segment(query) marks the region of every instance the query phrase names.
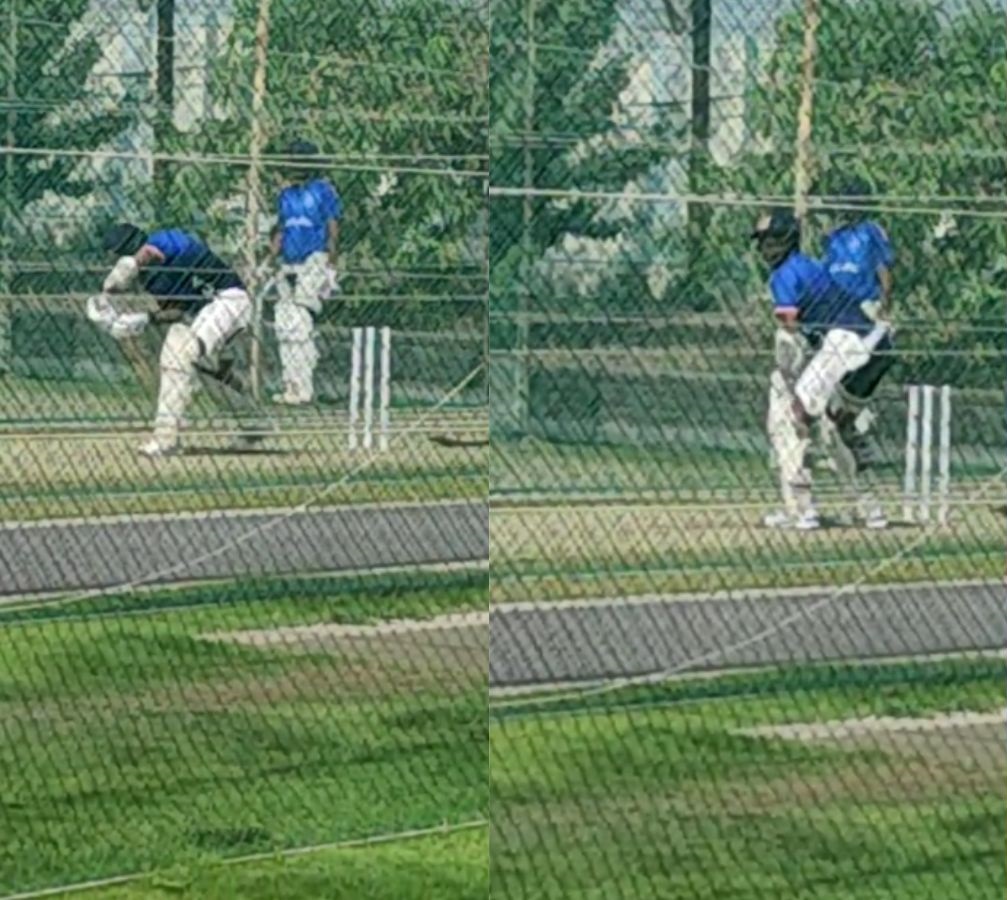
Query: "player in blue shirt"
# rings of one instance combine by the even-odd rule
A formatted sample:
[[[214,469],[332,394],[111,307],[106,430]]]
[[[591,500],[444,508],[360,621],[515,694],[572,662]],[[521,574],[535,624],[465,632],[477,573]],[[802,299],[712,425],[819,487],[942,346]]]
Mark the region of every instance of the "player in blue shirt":
[[[291,169],[289,181],[277,198],[277,228],[272,241],[272,253],[279,263],[277,286],[279,297],[275,311],[275,330],[283,373],[284,391],[273,397],[274,402],[295,405],[310,403],[314,393],[314,373],[318,360],[314,322],[321,309],[322,300],[337,292],[336,268],[340,222],[343,216],[342,202],[334,186],[325,178],[315,175],[307,168],[298,166]],[[297,140],[287,147],[287,155],[308,160],[318,156],[318,148],[309,142]]]
[[[811,423],[822,416],[843,378],[868,363],[879,336],[873,323],[855,298],[845,292],[830,276],[824,264],[800,252],[801,228],[797,219],[787,210],[778,210],[761,218],[752,234],[763,260],[771,270],[769,285],[775,316],[785,334],[801,334],[815,354],[796,371],[792,367],[784,385],[791,401],[787,410],[777,403],[771,413],[770,434],[779,464],[787,516],[797,528],[815,528],[820,524],[811,499],[810,476],[806,463]]]
[[[160,355],[160,382],[153,436],[138,449],[141,454],[155,459],[176,453],[180,447],[178,432],[199,374],[229,391],[230,397],[247,410],[250,402],[241,380],[233,369],[233,360],[222,358],[220,351],[249,326],[252,314],[251,300],[239,275],[196,236],[174,228],[148,233],[128,222],[112,226],[103,237],[103,250],[117,256],[117,261],[104,281],[101,294],[88,299],[88,318],[118,339],[140,335],[148,325],[168,325]],[[108,295],[128,290],[134,280],[157,301],[157,310],[152,313],[119,313]],[[257,439],[248,434],[244,437],[249,443]]]
[[[895,255],[887,234],[879,224],[867,218],[861,206],[870,189],[861,179],[851,179],[838,191],[849,207],[840,214],[838,226],[825,236],[823,261],[833,279],[843,290],[860,304],[863,312],[883,329],[868,364],[845,376],[830,404],[830,417],[836,424],[842,440],[854,454],[858,471],[866,470],[876,461],[876,454],[866,431],[855,426],[883,377],[894,363],[895,347],[893,332],[887,321],[891,311],[892,277]]]

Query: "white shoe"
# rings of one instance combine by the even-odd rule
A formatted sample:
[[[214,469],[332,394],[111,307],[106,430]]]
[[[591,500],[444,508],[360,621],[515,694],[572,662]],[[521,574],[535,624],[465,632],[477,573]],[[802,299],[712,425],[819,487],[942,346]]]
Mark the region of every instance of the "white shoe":
[[[810,531],[819,529],[821,525],[817,511],[812,509],[804,512],[794,521],[793,526],[796,530],[803,531]]]
[[[879,507],[874,507],[864,517],[864,524],[867,529],[876,530],[882,530],[888,528],[888,520],[883,510]]]
[[[809,510],[794,518],[782,510],[767,514],[763,520],[764,527],[774,529],[808,531],[820,528],[820,520],[815,510]]]
[[[791,527],[791,518],[784,510],[777,510],[766,515],[763,519],[763,523],[764,527],[774,529],[785,529]]]
[[[157,437],[153,437],[138,448],[138,453],[141,455],[151,459],[160,459],[180,454],[181,446],[177,439],[171,443]]]
[[[273,403],[277,404],[294,406],[305,405],[312,401],[288,392],[274,394],[271,399]]]

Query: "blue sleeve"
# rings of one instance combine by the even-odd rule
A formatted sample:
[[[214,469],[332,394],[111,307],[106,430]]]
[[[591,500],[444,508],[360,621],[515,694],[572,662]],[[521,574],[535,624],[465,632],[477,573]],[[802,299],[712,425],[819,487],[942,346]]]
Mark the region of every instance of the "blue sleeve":
[[[801,296],[801,281],[800,274],[793,265],[785,264],[773,272],[769,283],[774,309],[799,309]]]
[[[327,219],[333,219],[338,220],[342,218],[343,211],[342,202],[336,190],[329,182],[325,181],[320,183],[320,191],[322,207]]]
[[[869,226],[872,239],[876,249],[876,257],[879,264],[891,269],[895,261],[895,255],[886,231],[879,225],[872,222]]]
[[[160,230],[150,234],[145,243],[154,247],[162,253],[166,259],[171,259],[180,252],[182,241],[179,233],[171,230]]]

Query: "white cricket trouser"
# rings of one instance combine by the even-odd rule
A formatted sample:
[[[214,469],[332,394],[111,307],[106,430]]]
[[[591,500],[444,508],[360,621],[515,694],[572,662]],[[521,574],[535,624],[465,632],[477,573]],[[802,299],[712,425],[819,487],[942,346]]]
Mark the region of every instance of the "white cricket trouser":
[[[311,313],[321,311],[321,292],[324,286],[329,263],[327,253],[317,251],[301,263],[281,265],[277,282],[279,297],[275,311],[275,328],[286,394],[300,402],[310,402],[313,396],[313,379],[319,356],[316,344],[316,334]],[[287,279],[293,275],[293,284]]]
[[[249,325],[252,315],[252,304],[247,292],[239,288],[231,288],[216,294],[213,300],[198,313],[191,325],[177,323],[169,328],[160,355],[160,383],[155,425],[155,436],[166,445],[176,440],[178,429],[192,395],[196,373],[195,367],[200,357],[211,356],[238,332]]]
[[[808,363],[797,380],[794,392],[806,413],[813,418],[818,418],[824,413],[829,400],[846,375],[866,364],[870,360],[872,343],[876,343],[852,331],[837,328],[827,332],[821,347]]]
[[[204,356],[210,356],[218,350],[239,331],[249,326],[253,312],[252,302],[246,291],[240,288],[230,288],[217,293],[211,302],[198,313],[191,325],[192,332],[201,342]]]
[[[786,512],[790,515],[797,515],[811,508],[811,473],[804,464],[809,444],[808,438],[799,431],[793,406],[793,395],[782,372],[777,370],[771,374],[767,423],[767,430],[776,463],[779,469],[781,494]]]

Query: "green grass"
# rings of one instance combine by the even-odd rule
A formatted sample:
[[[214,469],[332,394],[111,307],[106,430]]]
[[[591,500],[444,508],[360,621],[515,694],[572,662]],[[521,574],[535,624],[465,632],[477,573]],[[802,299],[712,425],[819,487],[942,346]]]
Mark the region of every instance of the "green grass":
[[[854,745],[804,744],[737,734],[740,727],[777,722],[821,721],[868,715],[925,715],[936,711],[1000,709],[1004,705],[1002,661],[975,661],[863,668],[835,667],[733,677],[724,681],[684,682],[552,708],[494,713],[491,728],[493,895],[498,897],[658,900],[754,900],[765,897],[993,900],[1003,897],[1007,882],[1003,862],[1003,786],[1006,775],[999,728],[971,741],[943,732],[875,738]]]
[[[227,866],[207,862],[171,871],[122,886],[90,891],[79,895],[87,900],[364,900],[479,900],[488,896],[488,833],[484,828],[457,833],[363,848],[318,851],[301,857]]]
[[[495,441],[489,463],[494,500],[502,505],[533,502],[537,496],[548,502],[571,504],[594,499],[688,503],[777,501],[779,491],[776,473],[769,468],[768,454],[754,447],[748,449],[693,448],[673,445],[637,445],[628,438],[622,444],[594,443],[555,443],[531,438]],[[979,483],[1001,473],[1000,439],[995,432],[988,436],[987,452],[952,458],[952,479],[958,487]],[[889,457],[886,467],[877,470],[877,484],[891,493],[900,491],[904,462],[903,444],[892,439],[883,446]],[[836,495],[836,477],[825,470],[815,469],[816,493],[825,498]]]
[[[195,865],[208,858],[237,856],[473,820],[487,814],[486,647],[425,641],[422,653],[413,637],[268,651],[199,639],[206,632],[320,622],[364,622],[392,616],[426,617],[443,611],[485,608],[485,588],[466,575],[456,581],[345,597],[318,589],[301,603],[294,593],[262,599],[254,582],[239,594],[173,610],[157,608],[169,595],[145,595],[137,606],[102,616],[99,607],[83,608],[74,618],[4,621],[0,648],[0,884],[4,889],[23,890],[121,874]]]

